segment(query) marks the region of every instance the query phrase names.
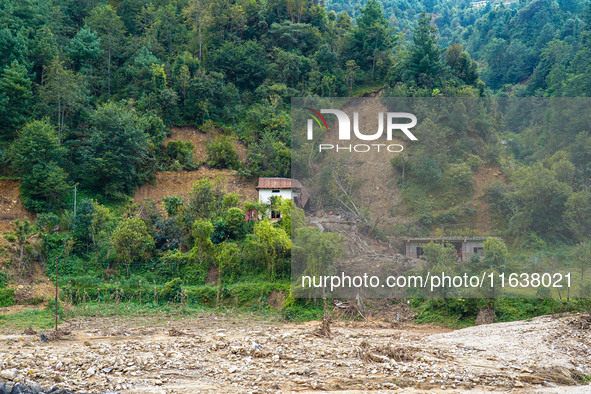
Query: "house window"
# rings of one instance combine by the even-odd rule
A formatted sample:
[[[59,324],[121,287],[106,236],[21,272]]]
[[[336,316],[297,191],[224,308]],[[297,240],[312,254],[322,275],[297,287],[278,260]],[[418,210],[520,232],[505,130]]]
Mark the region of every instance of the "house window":
[[[271,191],[273,192],[271,193],[280,193],[280,190],[276,189]]]
[[[281,218],[281,212],[279,211],[271,211],[271,218],[273,219],[277,219]]]
[[[473,250],[473,254],[483,257],[484,253],[483,247],[474,247]]]

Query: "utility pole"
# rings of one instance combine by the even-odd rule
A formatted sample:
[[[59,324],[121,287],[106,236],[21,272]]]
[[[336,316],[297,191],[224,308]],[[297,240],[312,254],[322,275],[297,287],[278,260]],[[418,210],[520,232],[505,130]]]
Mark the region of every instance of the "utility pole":
[[[57,333],[58,327],[58,258],[56,255],[55,264],[55,330]]]
[[[76,216],[77,202],[77,184],[75,184],[74,189],[74,207],[73,211],[74,213],[74,217]]]

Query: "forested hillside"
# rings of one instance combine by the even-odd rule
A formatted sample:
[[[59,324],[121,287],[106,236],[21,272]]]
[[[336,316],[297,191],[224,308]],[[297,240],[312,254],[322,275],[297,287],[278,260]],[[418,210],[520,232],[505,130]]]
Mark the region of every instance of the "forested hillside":
[[[423,9],[433,17],[433,24],[438,30],[438,44],[444,48],[458,43],[479,63],[483,80],[496,95],[538,96],[588,96],[591,92],[588,79],[589,65],[586,60],[589,55],[589,26],[591,19],[588,2],[539,0],[531,1],[487,1],[485,5],[476,5],[469,1],[416,1],[384,0],[382,4],[390,25],[396,27],[396,31],[404,34],[404,39],[410,42],[415,23]],[[356,16],[366,2],[331,0],[327,2],[327,8],[338,12],[343,11]]]
[[[57,263],[60,280],[69,294],[86,294],[92,299],[148,297],[157,302],[187,301],[206,306],[232,296],[236,303],[259,303],[276,290],[288,295],[292,230],[305,226],[304,212],[285,200],[266,206],[223,191],[214,180],[200,179],[187,196],[166,196],[163,201],[131,201],[138,187],[155,182],[162,171],[230,170],[248,184],[260,177],[290,177],[291,165],[290,98],[302,96],[338,97],[367,95],[433,97],[587,96],[591,95],[591,2],[538,0],[474,7],[468,2],[369,0],[365,2],[285,0],[92,0],[2,0],[0,10],[0,176],[20,182],[20,196],[23,205],[37,220],[19,219],[3,238],[0,286],[26,278],[38,264],[52,280]],[[424,131],[436,144],[392,160],[404,207],[396,212],[405,217],[400,225],[373,229],[381,240],[435,233],[440,226],[452,226],[485,216],[494,232],[507,238],[511,252],[503,248],[503,264],[535,259],[569,261],[580,271],[581,296],[591,295],[591,282],[584,276],[591,260],[591,132],[583,121],[561,138],[542,122],[521,133],[458,135],[432,127]],[[208,134],[205,160],[195,160],[193,142],[170,139],[173,126]],[[286,296],[284,316],[293,317],[306,305]],[[478,183],[478,170],[500,172],[495,181]],[[326,192],[335,198],[334,173],[325,171]],[[14,303],[13,289],[0,292],[0,303]],[[283,220],[274,223],[264,218],[269,211],[281,211]],[[474,199],[481,198],[486,215],[473,210]],[[244,220],[253,209],[262,213],[263,220]],[[246,158],[241,160],[234,146],[245,146]],[[473,318],[475,305],[467,312],[452,312]],[[548,304],[531,314],[550,311]],[[460,186],[470,194],[454,194]],[[506,151],[500,140],[511,141]]]

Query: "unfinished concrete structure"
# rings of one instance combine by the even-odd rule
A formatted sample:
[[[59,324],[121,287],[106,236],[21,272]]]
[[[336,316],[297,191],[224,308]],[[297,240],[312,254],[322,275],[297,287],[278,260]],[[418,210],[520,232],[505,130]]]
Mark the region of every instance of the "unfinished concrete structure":
[[[458,261],[468,261],[474,254],[482,258],[484,254],[483,245],[488,237],[425,237],[423,238],[409,238],[405,239],[405,254],[407,257],[418,258],[422,258],[424,253],[424,246],[431,242],[446,245],[450,245],[454,247],[457,253]]]

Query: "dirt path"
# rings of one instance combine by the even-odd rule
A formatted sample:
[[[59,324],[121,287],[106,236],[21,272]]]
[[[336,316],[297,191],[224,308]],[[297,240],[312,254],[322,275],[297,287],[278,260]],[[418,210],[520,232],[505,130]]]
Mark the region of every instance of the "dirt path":
[[[179,320],[163,317],[128,319],[77,319],[63,326],[72,332],[66,339],[47,342],[38,341],[38,335],[10,334],[0,335],[0,375],[14,375],[14,381],[27,381],[46,386],[57,385],[79,391],[99,392],[108,389],[129,393],[255,392],[332,391],[363,392],[370,390],[391,391],[402,387],[411,392],[501,391],[522,392],[585,392],[590,386],[575,386],[578,377],[591,376],[591,343],[589,323],[580,316],[557,318],[541,317],[525,321],[474,327],[450,332],[435,327],[397,326],[374,323],[334,324],[332,338],[315,336],[316,323],[296,324],[276,323],[240,318],[201,315],[195,318]]]

